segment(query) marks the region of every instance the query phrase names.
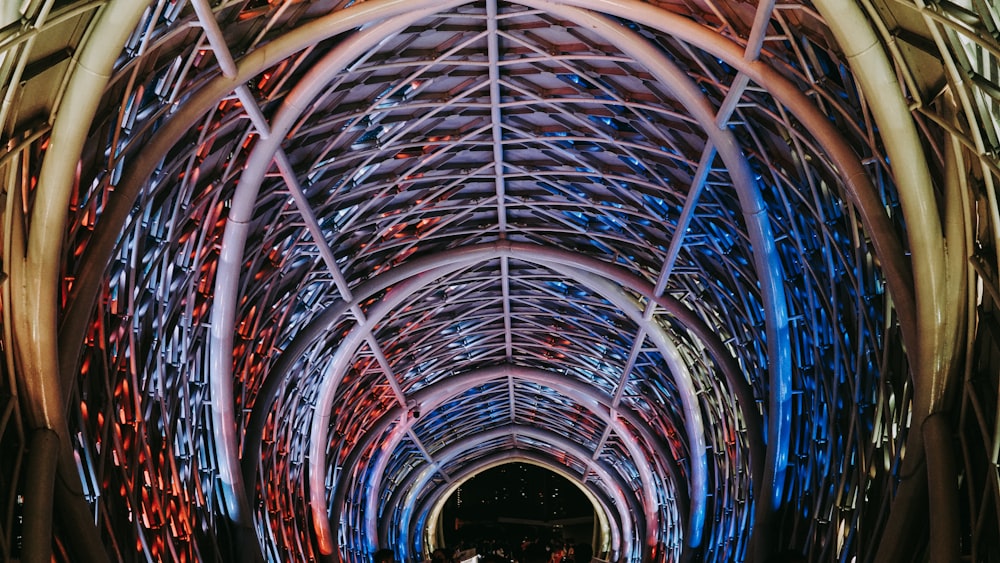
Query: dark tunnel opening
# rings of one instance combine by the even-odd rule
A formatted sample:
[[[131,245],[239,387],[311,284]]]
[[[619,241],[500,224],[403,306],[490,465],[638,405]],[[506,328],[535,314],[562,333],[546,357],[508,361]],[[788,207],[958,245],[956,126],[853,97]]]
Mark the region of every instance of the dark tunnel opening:
[[[566,551],[566,562],[578,560],[574,557],[588,547],[591,552],[600,532],[593,504],[577,485],[553,471],[531,463],[513,462],[494,467],[477,474],[459,486],[446,500],[441,515],[441,528],[446,550],[468,553],[473,548],[479,556],[494,554],[503,556],[518,555],[531,544],[538,544],[551,551],[561,548]]]

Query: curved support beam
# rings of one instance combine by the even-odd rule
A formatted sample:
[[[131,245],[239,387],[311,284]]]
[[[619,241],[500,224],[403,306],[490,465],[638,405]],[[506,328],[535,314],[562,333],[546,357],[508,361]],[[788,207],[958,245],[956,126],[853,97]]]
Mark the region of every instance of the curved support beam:
[[[55,115],[48,147],[38,176],[37,195],[31,209],[25,264],[25,272],[34,279],[22,289],[26,294],[19,301],[25,309],[14,318],[31,318],[38,326],[25,328],[21,334],[34,334],[35,338],[25,339],[34,347],[20,352],[23,359],[38,357],[39,368],[45,375],[30,378],[51,387],[50,393],[61,393],[76,376],[76,363],[60,375],[57,319],[63,242],[67,228],[71,196],[76,183],[77,167],[93,120],[116,61],[145,10],[145,5],[127,0],[115,0],[104,8],[90,33],[101,37],[101,41],[87,41],[74,56],[74,66],[60,105]],[[53,396],[46,399],[44,417],[49,428],[56,428],[63,415],[65,396],[58,400]]]
[[[233,198],[222,243],[214,293],[216,299],[212,309],[210,383],[211,387],[212,429],[218,448],[219,476],[229,518],[247,526],[249,510],[243,492],[245,488],[239,466],[237,426],[234,410],[233,369],[233,338],[244,250],[257,198],[265,174],[271,167],[285,137],[300,115],[325,86],[329,78],[364,52],[428,14],[426,10],[413,10],[395,17],[392,4],[387,2],[384,15],[377,12],[371,18],[389,17],[386,21],[366,27],[347,38],[313,67],[288,95],[275,118],[270,135],[255,145]],[[322,553],[330,553],[329,537],[320,535]],[[314,511],[323,509],[314,505]]]
[[[90,127],[117,59],[145,9],[144,3],[120,0],[111,2],[101,10],[96,22],[88,33],[101,37],[102,41],[87,41],[74,56],[70,78],[55,114],[31,209],[30,223],[18,217],[18,254],[4,258],[10,261],[14,333],[21,336],[12,342],[19,362],[18,379],[26,421],[36,436],[46,437],[52,431],[54,441],[44,437],[36,446],[46,453],[42,457],[32,456],[34,470],[40,475],[54,475],[48,494],[30,498],[49,505],[32,507],[33,519],[43,529],[51,530],[53,500],[63,508],[57,514],[69,532],[64,536],[78,556],[94,561],[107,561],[107,555],[85,499],[65,414],[69,395],[68,390],[77,374],[75,363],[66,370],[60,363],[59,317],[60,301],[60,273],[71,198],[76,182],[77,168]],[[51,552],[52,536],[34,538],[29,546],[43,541]],[[26,233],[21,229],[24,224],[30,225]],[[47,527],[40,522],[47,519]]]
[[[402,293],[392,292],[370,312],[365,324],[356,326],[340,345],[325,374],[312,421],[309,462],[310,495],[314,522],[322,553],[331,554],[334,546],[321,540],[332,538],[333,533],[323,512],[325,504],[325,453],[322,447],[328,442],[329,416],[336,391],[356,348],[361,345],[364,335],[406,297]],[[703,525],[707,492],[707,460],[704,454],[704,433],[695,391],[690,381],[690,375],[676,357],[673,366],[687,414],[687,421],[696,427],[685,429],[695,446],[689,445],[689,451],[692,458],[700,456],[702,461],[691,460],[692,477],[689,483],[691,506],[689,510],[688,532],[700,539]],[[587,260],[576,254],[523,244],[504,242],[478,246],[484,258],[514,258],[550,267],[558,263],[578,264],[582,262],[600,271],[612,274],[617,268],[597,260]],[[620,299],[620,293],[604,283],[594,289],[610,301],[617,302],[626,311],[632,310],[635,318],[642,322],[642,311]],[[673,349],[661,327],[650,326],[649,329],[665,358]],[[638,464],[644,482],[649,483],[651,477],[644,465]],[[655,505],[655,500],[647,496],[647,506]],[[652,291],[646,283],[645,289],[652,297]],[[474,253],[468,252],[460,255],[467,258]],[[335,494],[343,494],[339,487]],[[689,537],[689,545],[696,545]],[[588,275],[589,280],[599,279]]]
[[[248,499],[254,494],[257,463],[260,453],[260,440],[265,420],[280,388],[281,377],[310,344],[343,314],[347,313],[350,304],[342,302],[324,312],[299,334],[270,373],[279,375],[267,378],[261,388],[254,405],[247,430],[248,441],[243,460],[243,475],[246,479],[246,494]],[[394,288],[392,293],[401,301],[435,279],[474,263],[489,260],[500,256],[494,244],[459,249],[446,255],[425,257],[395,268],[355,289],[356,299],[361,300],[403,280],[411,280],[403,287]],[[511,256],[525,259],[532,255],[544,255],[547,261],[576,265],[588,271],[597,272],[651,297],[652,289],[648,283],[606,263],[563,251],[525,245],[506,244],[513,249]],[[744,406],[752,404],[752,395],[724,347],[694,313],[679,303],[667,297],[658,297],[655,301],[676,316],[699,336],[705,339],[706,346],[720,364],[729,364],[731,368],[723,370],[727,378],[736,389],[745,388],[738,396],[746,396]],[[753,424],[753,411],[744,409],[744,415],[748,420],[749,443],[759,443],[759,423]],[[633,419],[631,425],[646,434],[646,439],[652,448],[657,449],[656,441],[652,439],[644,425]],[[560,382],[551,380],[546,383],[554,388],[563,387]],[[687,504],[683,497],[683,490],[679,489],[682,511]],[[340,349],[345,354],[353,348],[342,343]],[[423,403],[422,395],[417,393],[415,400]],[[760,459],[759,455],[751,452],[751,459]],[[369,319],[374,322],[382,317],[377,315]],[[677,469],[668,465],[667,470],[672,473]],[[682,480],[674,475],[674,483]],[[660,454],[666,460],[668,455]]]
[[[684,480],[674,459],[637,413],[625,408],[612,412],[613,399],[597,389],[569,376],[539,369],[513,365],[500,365],[463,373],[461,377],[442,380],[415,393],[410,397],[428,414],[433,413],[444,404],[469,390],[487,383],[512,379],[530,381],[544,385],[574,400],[625,439],[625,446],[641,474],[646,495],[651,496],[655,485],[653,474],[659,475],[657,468],[661,466],[674,486],[679,513],[687,513],[689,503],[686,491],[680,485]],[[383,434],[393,422],[399,420],[400,412],[389,411],[367,432],[368,440],[360,440],[354,450],[363,451],[366,444],[373,440],[384,441],[385,460],[401,443],[412,421],[399,421],[400,427],[387,441],[383,440]],[[639,432],[646,445],[657,457],[650,471],[649,462],[629,437],[629,431],[619,422],[619,416]],[[377,537],[380,530],[387,530],[384,514],[381,527],[376,525],[378,511],[373,496],[369,497],[367,528],[371,537]],[[375,470],[367,490],[381,490],[382,471]],[[337,484],[339,495],[335,498],[334,507],[342,503],[346,492],[345,479]],[[647,499],[645,514],[649,517],[660,509],[649,507]],[[350,460],[355,458],[349,458],[345,466],[352,466]],[[598,452],[589,452],[591,457]]]
[[[815,4],[842,48],[870,108],[891,163],[910,242],[909,247],[912,257],[917,325],[920,329],[914,352],[910,352],[915,388],[914,405],[917,413],[938,409],[943,401],[949,357],[942,343],[947,337],[948,321],[953,322],[954,312],[944,310],[946,304],[940,296],[947,295],[948,270],[945,266],[945,250],[937,201],[920,138],[893,68],[866,16],[857,4],[846,5],[828,0],[817,0]]]
[[[765,202],[738,142],[729,130],[719,128],[716,122],[716,112],[698,86],[656,47],[628,28],[590,11],[547,0],[519,0],[522,4],[563,17],[579,25],[592,29],[644,66],[671,92],[700,125],[726,165],[737,193],[753,250],[754,266],[759,280],[766,327],[769,369],[768,446],[760,502],[771,509],[759,514],[766,530],[771,513],[780,505],[783,494],[785,469],[787,465],[791,422],[791,354],[787,305],[783,284],[784,274],[773,236]],[[704,456],[704,438],[700,437],[691,444],[693,488],[707,492],[704,462],[696,463],[696,456]],[[693,494],[688,545],[693,548],[700,544],[705,508]],[[587,7],[596,10],[603,7],[598,3]]]
[[[93,298],[113,247],[114,240],[139,190],[165,152],[198,117],[208,111],[216,101],[265,68],[315,40],[346,30],[394,9],[396,13],[406,11],[405,0],[393,2],[367,2],[321,18],[275,40],[267,49],[249,53],[240,63],[237,76],[231,79],[219,78],[212,81],[188,100],[161,129],[140,157],[129,162],[123,180],[112,195],[84,263],[88,265],[76,280],[74,297],[92,296],[89,300],[76,298],[71,301],[75,314],[67,315],[66,331],[82,336],[87,317],[93,306]],[[898,251],[899,245],[878,203],[878,199],[857,158],[824,117],[795,86],[763,64],[742,61],[743,51],[741,47],[683,18],[647,4],[625,0],[600,0],[587,6],[599,6],[600,11],[628,18],[662,30],[718,56],[764,86],[814,133],[835,164],[844,172],[849,195],[857,202],[867,229],[871,232],[896,303],[902,303],[900,317],[906,316],[908,270]],[[73,342],[81,341],[81,337],[64,339]],[[581,1],[563,0],[567,5]],[[904,328],[913,325],[903,322]]]
[[[699,544],[702,536],[708,500],[708,485],[707,481],[708,463],[705,442],[705,432],[698,391],[687,365],[676,346],[662,326],[655,322],[646,320],[641,306],[635,303],[616,286],[602,278],[575,268],[567,268],[557,265],[549,265],[556,271],[571,279],[575,279],[588,288],[596,290],[640,326],[654,343],[666,363],[676,385],[684,409],[685,431],[688,437],[688,450],[691,480],[688,484],[690,501],[687,526],[688,546],[693,547]],[[651,523],[647,529],[647,548],[656,547],[652,543],[656,534],[655,523]],[[647,492],[646,511],[652,511],[657,502],[651,490]]]
[[[586,464],[595,466],[598,474],[606,473],[610,483],[614,483],[617,488],[599,488],[606,493],[617,510],[610,514],[618,516],[621,542],[618,546],[618,559],[626,560],[635,549],[631,541],[633,527],[638,528],[642,524],[635,519],[641,517],[641,501],[634,495],[625,495],[623,491],[628,489],[623,481],[611,478],[616,474],[587,457],[587,452],[574,443],[565,440],[548,432],[524,426],[517,426],[503,433],[531,436],[538,440],[560,447]],[[489,466],[484,460],[478,463],[471,463],[455,476],[454,482],[449,487],[438,487],[420,498],[414,498],[409,502],[411,518],[409,523],[400,522],[406,526],[407,537],[418,537],[420,528],[425,527],[429,518],[462,483]],[[550,457],[542,453],[531,456],[533,452],[515,449],[498,455],[503,457],[495,465],[529,459],[548,469],[559,472],[561,465]]]
[[[907,353],[913,386],[911,431],[907,435],[898,488],[876,559],[880,561],[908,560],[912,545],[909,538],[916,523],[925,518],[926,487],[930,485],[931,510],[936,514],[949,513],[957,502],[958,480],[950,478],[928,483],[928,477],[955,476],[953,468],[949,469],[954,452],[951,448],[929,449],[929,436],[939,446],[947,443],[939,429],[941,425],[930,418],[949,409],[949,389],[953,389],[958,379],[956,351],[963,350],[960,341],[963,334],[966,297],[964,232],[957,233],[954,249],[950,243],[946,252],[940,212],[920,137],[892,65],[867,17],[858,5],[824,0],[814,2],[842,48],[869,106],[890,161],[909,238],[913,269],[917,339]],[[953,526],[932,525],[930,529],[932,549],[950,551],[948,556],[936,551],[941,561],[958,559],[960,552],[957,531]],[[949,162],[949,183],[954,181],[954,162]],[[948,251],[961,255],[949,261]],[[956,158],[949,149],[948,160]]]
[[[387,503],[388,507],[406,506],[398,511],[400,516],[394,519],[392,513],[383,514],[381,521],[379,539],[381,545],[390,545],[390,539],[385,531],[391,529],[405,530],[407,534],[400,534],[401,545],[411,544],[427,545],[426,549],[411,550],[417,553],[424,551],[432,552],[436,548],[445,546],[436,542],[437,532],[436,527],[443,504],[439,503],[431,509],[426,517],[421,517],[421,521],[427,522],[424,538],[413,537],[413,526],[404,524],[413,518],[413,508],[421,491],[425,491],[436,469],[428,466],[418,471],[411,471],[404,480],[397,485],[393,494]],[[593,504],[601,532],[600,551],[620,553],[623,527],[621,511],[611,511],[611,506],[623,506],[612,500],[611,494],[616,490],[609,490],[601,484],[614,482],[610,475],[600,474],[600,467],[588,466],[603,482],[589,484],[583,481],[576,483]],[[458,475],[464,478],[451,480],[460,486],[464,481],[481,472],[507,462],[497,463],[496,457],[501,456],[505,459],[511,456],[533,456],[533,452],[513,449],[494,454],[463,465],[462,470]],[[437,452],[441,465],[448,463],[466,451],[464,443],[454,443]],[[539,455],[535,463],[553,471],[572,482],[580,481],[575,477],[559,468],[553,468],[548,460]],[[480,442],[510,434],[508,429],[495,429],[499,436],[479,435]],[[612,527],[610,518],[615,521]],[[525,460],[514,459],[509,462]]]
[[[23,490],[24,503],[22,529],[23,539],[20,560],[26,563],[47,563],[52,560],[53,528],[52,510],[54,497],[54,484],[56,477],[56,463],[60,442],[58,435],[50,429],[40,428],[31,433],[27,450],[26,467],[26,484]]]
[[[280,131],[280,127],[275,126],[275,134],[270,138],[279,138],[283,136],[282,132]],[[711,123],[711,116],[708,114],[712,113],[706,108],[704,119],[705,123]],[[725,153],[724,146],[732,146],[732,143],[720,143],[716,142],[720,145],[720,154]],[[266,159],[262,158],[252,159],[251,165],[254,162],[262,162]],[[227,477],[231,479],[235,471],[226,471]],[[241,75],[245,73],[242,72],[243,65],[241,63],[241,68],[237,75],[237,78],[241,78]],[[270,161],[270,157],[267,157],[267,162],[263,164],[259,164],[258,166],[265,166],[269,165]],[[222,91],[227,92],[232,88],[231,87],[227,87]],[[214,96],[209,96],[209,98],[217,98],[218,94]],[[248,179],[246,173],[244,176],[244,180]],[[705,103],[703,99],[701,99],[701,103],[704,105]],[[233,465],[230,463],[224,463],[224,465]],[[250,184],[256,183],[252,181],[248,183]],[[233,235],[238,237],[241,235],[237,234]],[[772,342],[776,341],[776,339],[771,339]],[[227,86],[231,86],[231,84],[227,84]],[[265,151],[264,150],[265,154],[269,151]],[[259,188],[259,182],[257,182],[258,186]],[[244,185],[245,182],[240,184]],[[716,136],[722,136],[720,134]],[[744,163],[744,169],[745,167],[745,161]],[[273,151],[270,152],[273,154]],[[728,159],[731,161],[732,159]],[[216,394],[218,396],[220,395]]]

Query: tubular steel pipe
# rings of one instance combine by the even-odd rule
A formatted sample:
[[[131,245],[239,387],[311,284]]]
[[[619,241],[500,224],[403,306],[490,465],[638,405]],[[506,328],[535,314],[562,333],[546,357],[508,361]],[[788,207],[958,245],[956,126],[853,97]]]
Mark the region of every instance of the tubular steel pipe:
[[[254,159],[251,159],[251,162],[249,167],[248,165],[248,169],[253,167],[254,163],[253,161],[256,160],[261,160],[258,158]],[[244,176],[244,180],[252,179],[253,175],[251,174],[250,174],[248,179],[247,175],[248,176],[246,173]],[[215,396],[223,396],[226,394],[220,392],[222,391],[221,389],[217,391],[221,391],[218,393],[215,393]],[[226,472],[227,476],[228,477],[232,477],[232,474],[235,472]],[[228,427],[230,425],[226,424],[221,425],[224,427]],[[776,338],[772,338],[771,341],[775,341],[779,339]],[[219,380],[224,379],[220,374]],[[222,314],[221,316],[220,314],[220,321],[223,317]],[[761,244],[762,249],[765,245]],[[374,14],[376,12],[373,10],[372,14]],[[261,148],[259,144],[257,148]],[[142,177],[141,173],[138,177]],[[226,292],[222,292],[222,295],[226,294],[224,293]],[[255,183],[251,181],[250,184],[251,184]],[[233,459],[230,457],[228,457],[228,459]],[[242,75],[242,72],[240,72],[240,75]],[[220,278],[224,277],[220,275]],[[780,389],[783,386],[779,386]],[[224,466],[226,462],[223,462]],[[294,114],[295,112],[293,111],[292,113]],[[226,482],[230,482],[232,481],[228,481]],[[265,153],[267,152],[265,151],[264,151]],[[264,164],[263,161],[262,164]],[[277,144],[276,142],[275,145]],[[241,237],[236,237],[239,238]]]
[[[633,550],[631,535],[632,526],[642,524],[634,520],[642,518],[641,503],[632,495],[625,495],[626,485],[622,480],[613,480],[616,487],[600,488],[609,496],[617,510],[608,515],[617,516],[620,541],[617,556],[612,556],[611,561],[628,561],[627,557]],[[469,465],[460,473],[456,475],[455,483],[448,487],[440,487],[432,491],[422,499],[417,499],[412,511],[413,516],[407,528],[409,536],[415,535],[435,507],[440,507],[442,503],[458,485],[486,468],[484,463]],[[525,460],[532,461],[548,469],[557,469],[559,466],[542,453],[518,450],[496,454],[497,464]],[[535,437],[541,441],[560,441],[554,436],[545,436],[551,433],[526,426],[518,426],[515,433]],[[563,444],[569,452],[581,455],[580,460],[586,462],[585,452],[571,444]],[[610,477],[616,474],[607,470]]]
[[[37,194],[30,219],[31,226],[25,263],[26,274],[32,280],[24,289],[24,314],[38,325],[26,329],[21,334],[38,334],[37,338],[24,339],[32,344],[21,352],[23,360],[39,364],[39,370],[46,373],[37,380],[54,389],[60,389],[56,320],[58,316],[57,300],[63,239],[66,229],[71,192],[75,184],[76,169],[94,117],[115,62],[145,9],[144,4],[123,0],[108,3],[91,33],[101,39],[87,42],[74,57],[74,66],[61,105],[57,108],[47,151],[38,176]],[[63,406],[46,399],[44,417],[50,421],[49,427],[55,427],[62,416]]]
[[[646,321],[642,311],[637,304],[631,303],[628,296],[606,279],[571,268],[552,265],[552,269],[571,279],[576,279],[589,288],[597,291],[644,329],[657,348],[677,386],[685,414],[685,432],[690,440],[697,438],[687,444],[690,459],[691,473],[688,482],[690,504],[687,516],[686,544],[690,547],[696,547],[701,541],[708,501],[707,482],[699,479],[698,470],[708,472],[707,456],[700,458],[706,450],[704,425],[701,413],[701,405],[692,375],[677,347],[662,326],[655,322]],[[653,511],[656,504],[653,490],[647,490],[645,511]],[[648,549],[656,533],[655,523],[649,521],[646,539]],[[647,464],[636,463],[641,474],[649,469]],[[692,411],[697,411],[697,415],[692,417]]]
[[[961,309],[965,302],[964,262],[955,270],[949,267],[938,207],[920,138],[892,66],[866,16],[856,4],[819,0],[814,3],[826,21],[851,64],[851,68],[870,106],[891,163],[909,239],[914,271],[915,306],[918,340],[907,353],[914,388],[912,421],[900,472],[903,481],[893,502],[877,559],[883,562],[903,559],[910,531],[925,512],[921,507],[923,495],[918,491],[924,478],[918,475],[926,470],[928,479],[949,474],[953,448],[931,449],[926,447],[923,429],[928,418],[947,408],[947,390],[955,378],[954,361],[955,339],[961,332]],[[930,508],[936,515],[940,509],[947,514],[955,501],[946,499],[947,491],[957,496],[957,481],[950,484],[930,480]],[[931,545],[958,545],[957,528],[931,524]],[[959,239],[957,248],[948,251],[960,252],[964,247]],[[912,486],[905,481],[916,479]]]
[[[572,399],[614,430],[620,436],[627,436],[628,432],[618,420],[619,416],[640,434],[649,449],[657,455],[670,481],[674,484],[678,492],[677,504],[679,513],[686,513],[688,506],[687,492],[680,488],[683,478],[676,466],[671,464],[673,457],[654,439],[654,434],[638,414],[627,408],[619,409],[615,415],[611,411],[611,398],[598,390],[574,378],[553,372],[516,365],[501,365],[464,373],[453,381],[447,379],[422,389],[411,397],[428,413],[433,412],[448,401],[468,390],[492,381],[511,379],[536,382],[551,388]],[[648,460],[644,460],[641,452],[631,440],[625,440],[624,446],[642,474],[646,494],[650,494],[654,485]],[[389,426],[399,418],[399,414],[391,412],[383,416],[368,432],[369,440],[379,439]],[[404,433],[396,432],[386,443],[383,449],[390,453],[401,441]],[[377,517],[376,506],[369,506],[369,534],[374,530]],[[382,474],[376,470],[374,477],[376,481],[369,483],[368,489],[376,491],[381,489]],[[361,439],[352,451],[363,451],[368,441]],[[476,435],[477,440],[484,440],[482,436]],[[384,517],[381,524],[388,524]]]
[[[921,427],[921,433],[928,452],[935,452],[928,456],[927,471],[929,514],[929,561],[933,563],[948,563],[960,560],[962,553],[960,540],[962,531],[958,494],[959,474],[957,467],[956,434],[947,415],[943,413],[935,413],[925,418]]]
[[[48,563],[52,560],[53,528],[54,485],[56,477],[56,462],[60,445],[59,435],[51,429],[41,428],[31,433],[26,462],[24,497],[23,543],[21,557],[22,563]]]
[[[758,276],[765,317],[766,340],[769,369],[768,442],[762,487],[758,501],[766,503],[771,510],[760,515],[768,520],[780,504],[783,494],[785,469],[787,465],[791,419],[791,351],[789,341],[789,321],[783,283],[784,276],[763,197],[752,175],[748,164],[732,132],[715,125],[716,113],[702,92],[687,75],[647,41],[631,30],[591,11],[600,9],[599,3],[582,9],[565,3],[545,0],[519,0],[521,4],[555,14],[595,31],[645,67],[669,90],[701,126],[709,141],[715,145],[733,180],[752,247],[754,268]],[[693,456],[698,455],[702,460],[691,459],[692,504],[688,532],[688,546],[694,548],[700,545],[706,515],[707,479],[703,435],[693,439],[690,448]],[[690,424],[695,422],[690,405],[686,404]]]
[[[54,480],[47,495],[48,507],[37,507],[37,514],[45,514],[51,519],[51,498],[55,498],[62,508],[57,515],[70,532],[65,536],[76,554],[95,562],[107,559],[84,498],[65,416],[68,385],[75,370],[75,363],[65,374],[61,372],[58,320],[59,316],[59,272],[76,169],[94,117],[115,62],[145,9],[144,3],[120,0],[111,2],[101,10],[90,36],[101,39],[87,41],[74,56],[69,82],[55,114],[48,148],[40,170],[24,255],[12,268],[12,284],[17,312],[15,332],[24,337],[14,340],[20,362],[24,407],[30,426],[52,430],[58,437],[54,445],[44,441],[45,456],[33,456],[35,461],[30,473],[47,476],[49,472],[58,475],[58,487]],[[51,545],[51,520],[47,538],[32,538]]]

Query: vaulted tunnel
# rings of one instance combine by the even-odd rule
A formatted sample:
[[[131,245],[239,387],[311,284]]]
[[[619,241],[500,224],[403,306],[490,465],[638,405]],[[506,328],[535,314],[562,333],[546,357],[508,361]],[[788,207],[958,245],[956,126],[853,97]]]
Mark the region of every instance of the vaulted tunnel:
[[[983,0],[834,2],[575,0],[222,0],[30,0],[0,7],[2,235],[2,381],[0,391],[0,556],[21,561],[367,561],[376,548],[391,547],[399,561],[421,561],[441,543],[441,505],[458,484],[489,468],[517,460],[545,467],[579,485],[597,512],[595,551],[607,561],[759,561],[790,549],[810,561],[993,561],[1000,552],[997,285],[1000,15]]]

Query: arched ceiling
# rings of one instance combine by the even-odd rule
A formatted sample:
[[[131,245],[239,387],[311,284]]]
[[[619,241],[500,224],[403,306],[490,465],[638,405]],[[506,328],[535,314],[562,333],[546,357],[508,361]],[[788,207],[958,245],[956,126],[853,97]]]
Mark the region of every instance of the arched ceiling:
[[[996,216],[997,13],[983,2],[642,2],[635,0],[156,1],[26,2],[0,12],[4,205],[4,372],[3,475],[13,480],[1,554],[30,557],[195,560],[364,561],[377,546],[392,546],[400,560],[415,560],[442,541],[434,525],[443,496],[471,474],[504,461],[525,460],[551,468],[588,490],[603,521],[598,550],[614,561],[761,561],[773,551],[791,547],[815,561],[971,556],[996,548],[997,477],[996,380],[975,377],[992,369]],[[949,525],[928,527],[927,507]],[[28,524],[13,525],[23,505]],[[50,475],[30,485],[22,475]]]

